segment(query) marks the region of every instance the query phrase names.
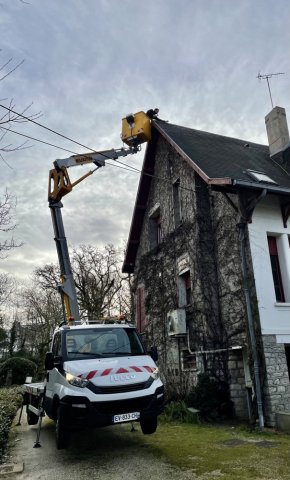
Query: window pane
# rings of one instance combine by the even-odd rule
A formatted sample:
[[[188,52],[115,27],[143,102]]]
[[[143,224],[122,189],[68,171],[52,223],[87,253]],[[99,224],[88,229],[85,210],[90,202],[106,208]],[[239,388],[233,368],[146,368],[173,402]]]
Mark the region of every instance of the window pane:
[[[279,302],[285,302],[285,300],[283,288],[282,279],[279,262],[278,251],[277,246],[276,237],[272,236],[268,236],[268,241],[270,257],[272,271],[276,300]]]

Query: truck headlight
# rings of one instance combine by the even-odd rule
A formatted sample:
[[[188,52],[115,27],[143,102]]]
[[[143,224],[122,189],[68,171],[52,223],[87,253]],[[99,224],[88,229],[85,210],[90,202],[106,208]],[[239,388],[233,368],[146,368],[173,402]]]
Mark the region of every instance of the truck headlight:
[[[89,380],[78,377],[68,372],[66,372],[65,375],[65,377],[69,384],[80,388],[84,388],[88,385],[89,381]]]
[[[158,379],[160,375],[159,370],[159,368],[157,367],[153,370],[152,375],[154,379],[154,380]]]

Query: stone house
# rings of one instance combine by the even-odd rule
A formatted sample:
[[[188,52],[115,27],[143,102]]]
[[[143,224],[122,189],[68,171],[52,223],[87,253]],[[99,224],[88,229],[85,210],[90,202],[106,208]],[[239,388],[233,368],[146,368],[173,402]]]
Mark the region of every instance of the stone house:
[[[290,211],[290,146],[285,110],[276,106],[266,118],[269,146],[192,129],[156,120],[152,120],[152,137],[147,146],[136,200],[123,269],[134,276],[137,326],[146,340],[158,346],[160,367],[170,396],[183,396],[196,383],[198,374],[207,371],[228,383],[237,418],[254,420],[258,418],[261,425],[276,426],[277,412],[290,413],[290,250],[289,246],[290,230],[288,219]]]

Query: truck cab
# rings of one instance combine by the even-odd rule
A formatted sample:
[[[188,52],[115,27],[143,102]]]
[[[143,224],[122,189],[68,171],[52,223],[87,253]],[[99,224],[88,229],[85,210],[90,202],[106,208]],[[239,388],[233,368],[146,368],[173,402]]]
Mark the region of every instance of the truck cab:
[[[164,403],[164,388],[159,376],[159,371],[152,357],[147,353],[139,335],[133,325],[127,324],[97,324],[61,326],[54,333],[51,350],[46,356],[45,366],[47,371],[46,375],[44,405],[46,414],[57,422],[57,434],[65,439],[59,443],[67,443],[68,435],[70,430],[88,427],[107,426],[125,422],[138,421],[144,434],[150,434],[155,432],[157,425],[157,416],[163,411]]]

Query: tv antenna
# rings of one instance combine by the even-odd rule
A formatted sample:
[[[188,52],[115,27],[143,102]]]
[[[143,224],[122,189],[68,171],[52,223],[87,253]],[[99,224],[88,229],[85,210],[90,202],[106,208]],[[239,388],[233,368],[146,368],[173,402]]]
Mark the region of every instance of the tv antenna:
[[[268,74],[261,74],[260,71],[257,77],[261,82],[261,80],[266,78],[269,91],[270,98],[272,107],[273,109],[274,107],[271,92],[269,80],[270,77],[286,74],[283,72]]]

